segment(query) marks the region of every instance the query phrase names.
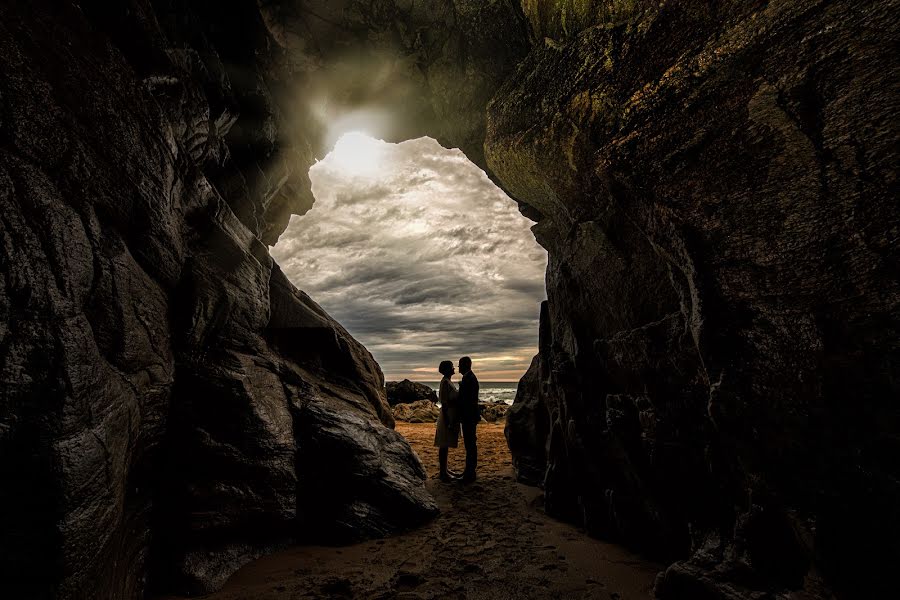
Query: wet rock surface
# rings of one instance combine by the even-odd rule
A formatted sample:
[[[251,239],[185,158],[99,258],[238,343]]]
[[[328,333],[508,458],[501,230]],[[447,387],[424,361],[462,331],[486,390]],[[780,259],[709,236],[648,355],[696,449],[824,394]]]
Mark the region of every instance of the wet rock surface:
[[[596,535],[624,541],[675,563],[660,579],[656,593],[663,598],[732,598],[795,593],[818,597],[876,597],[892,594],[893,583],[885,575],[898,558],[898,545],[881,546],[872,540],[898,538],[900,495],[896,460],[897,411],[887,399],[897,397],[900,289],[893,275],[897,262],[897,105],[896,2],[798,2],[761,3],[639,2],[523,3],[533,28],[544,37],[489,106],[485,150],[489,167],[515,197],[531,206],[537,240],[549,250],[544,340],[508,418],[508,435],[520,479],[543,479],[548,512],[581,522]]]
[[[227,9],[207,3],[88,3],[10,2],[0,7],[0,265],[0,478],[0,596],[7,598],[140,598],[150,589],[204,593],[216,588],[243,562],[289,541],[388,535],[433,517],[437,508],[424,486],[425,472],[403,438],[395,433],[379,367],[368,352],[280,272],[260,240],[272,226],[265,214],[286,193],[298,213],[305,198],[289,189],[301,184],[313,155],[281,135],[287,126],[275,100],[281,58],[253,2],[230,2]]]
[[[387,382],[385,386],[388,404],[392,406],[399,404],[415,403],[421,401],[428,401],[434,403],[438,402],[438,397],[436,392],[427,385],[405,379],[399,382]]]

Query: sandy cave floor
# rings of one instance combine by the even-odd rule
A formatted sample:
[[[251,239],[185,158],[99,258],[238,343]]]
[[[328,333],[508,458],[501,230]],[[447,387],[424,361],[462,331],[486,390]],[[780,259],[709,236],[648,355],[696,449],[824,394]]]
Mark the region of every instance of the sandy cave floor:
[[[220,600],[359,598],[364,599],[494,599],[551,598],[555,600],[650,598],[655,576],[663,567],[640,558],[618,546],[593,539],[575,527],[547,517],[542,510],[541,490],[515,483],[501,424],[479,425],[479,478],[474,484],[442,484],[437,478],[437,451],[432,446],[434,424],[397,423],[397,428],[416,450],[429,472],[428,488],[440,506],[441,514],[425,526],[395,537],[340,547],[295,546],[254,561],[236,572],[222,590],[205,598]],[[451,450],[451,468],[462,471],[465,450],[460,439],[460,448]]]

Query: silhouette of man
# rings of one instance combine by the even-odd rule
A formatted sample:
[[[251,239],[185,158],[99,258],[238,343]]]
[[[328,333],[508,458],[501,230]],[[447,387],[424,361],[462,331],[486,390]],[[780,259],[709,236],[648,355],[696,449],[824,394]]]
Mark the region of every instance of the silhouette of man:
[[[472,482],[476,479],[477,456],[476,427],[480,420],[480,408],[478,403],[479,383],[471,368],[472,364],[471,358],[464,356],[459,361],[459,370],[462,376],[459,388],[458,402],[461,426],[463,435],[466,455],[465,468],[462,478],[463,483]]]

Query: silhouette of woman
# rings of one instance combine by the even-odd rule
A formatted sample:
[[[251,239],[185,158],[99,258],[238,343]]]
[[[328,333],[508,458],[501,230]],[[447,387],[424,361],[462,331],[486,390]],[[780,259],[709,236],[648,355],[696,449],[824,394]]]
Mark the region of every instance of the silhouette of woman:
[[[436,423],[436,430],[434,442],[434,446],[439,448],[439,454],[440,481],[449,482],[459,477],[459,475],[449,470],[447,465],[448,461],[448,451],[449,447],[457,448],[460,429],[458,414],[458,389],[451,380],[455,370],[452,361],[442,361],[437,369],[443,376],[440,385],[438,394],[441,405],[441,411]]]

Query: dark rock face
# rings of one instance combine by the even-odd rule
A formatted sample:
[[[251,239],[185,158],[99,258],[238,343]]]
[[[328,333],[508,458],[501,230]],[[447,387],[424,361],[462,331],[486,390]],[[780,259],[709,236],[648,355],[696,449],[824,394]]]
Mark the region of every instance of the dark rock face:
[[[533,231],[551,255],[547,276],[549,336],[509,415],[509,439],[521,478],[536,479],[546,456],[546,505],[550,512],[580,521],[596,535],[622,540],[677,562],[660,579],[656,593],[663,598],[731,598],[801,589],[816,597],[826,586],[846,598],[891,596],[887,573],[898,558],[900,490],[896,460],[900,297],[897,276],[897,72],[898,3],[892,1],[856,2],[713,3],[683,2],[524,3],[533,28],[545,37],[496,95],[488,111],[487,160],[496,177],[540,219]],[[609,9],[578,13],[581,4]],[[536,433],[547,418],[550,435]]]
[[[301,184],[313,155],[280,136],[285,124],[273,96],[281,58],[253,2],[230,2],[227,9],[204,2],[59,3],[5,2],[0,10],[0,266],[0,478],[0,598],[140,598],[149,587],[200,593],[216,588],[240,564],[271,547],[292,540],[383,535],[421,522],[437,510],[423,486],[425,473],[403,438],[394,432],[379,367],[363,347],[282,275],[259,239],[274,227],[266,215],[285,193],[296,213],[305,199],[287,188]]]
[[[519,382],[514,402],[507,412],[504,433],[512,455],[512,460],[517,480],[526,484],[542,486],[547,469],[547,447],[550,429],[550,417],[547,407],[549,402],[543,397],[552,392],[549,384],[550,370],[547,361],[551,354],[550,341],[552,334],[549,321],[549,306],[546,300],[541,306],[539,336],[539,354],[534,357],[530,366],[523,378]]]
[[[388,404],[392,406],[399,404],[412,403],[422,400],[426,400],[437,403],[438,399],[437,393],[428,386],[420,383],[405,379],[399,382],[387,382],[385,387]]]

